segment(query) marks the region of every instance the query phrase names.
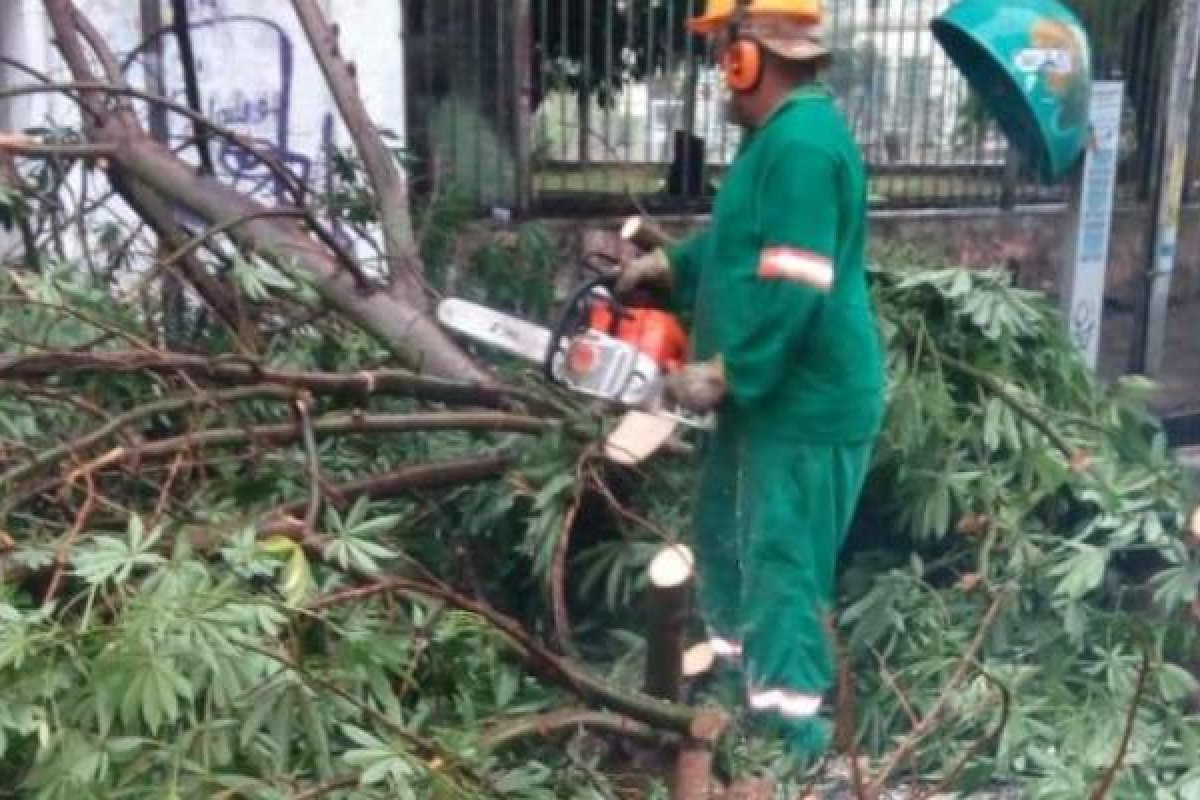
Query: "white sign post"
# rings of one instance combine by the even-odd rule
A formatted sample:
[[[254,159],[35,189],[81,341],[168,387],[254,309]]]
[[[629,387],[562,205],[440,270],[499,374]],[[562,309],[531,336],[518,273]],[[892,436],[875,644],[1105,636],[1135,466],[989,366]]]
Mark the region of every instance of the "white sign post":
[[[1114,188],[1118,162],[1123,91],[1123,81],[1099,81],[1093,83],[1090,110],[1090,136],[1080,182],[1074,193],[1075,228],[1071,251],[1072,257],[1066,265],[1063,300],[1068,325],[1073,339],[1093,368],[1097,365],[1113,207]]]

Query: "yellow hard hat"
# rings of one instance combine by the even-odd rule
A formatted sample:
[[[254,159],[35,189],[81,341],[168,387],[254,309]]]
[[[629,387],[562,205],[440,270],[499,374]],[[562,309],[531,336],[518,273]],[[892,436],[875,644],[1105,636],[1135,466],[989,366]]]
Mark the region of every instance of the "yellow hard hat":
[[[746,9],[747,13],[753,15],[782,15],[796,18],[815,25],[822,21],[822,0],[750,0]],[[711,34],[730,20],[740,0],[707,0],[705,11],[702,15],[689,20],[687,26],[693,32],[699,34]]]

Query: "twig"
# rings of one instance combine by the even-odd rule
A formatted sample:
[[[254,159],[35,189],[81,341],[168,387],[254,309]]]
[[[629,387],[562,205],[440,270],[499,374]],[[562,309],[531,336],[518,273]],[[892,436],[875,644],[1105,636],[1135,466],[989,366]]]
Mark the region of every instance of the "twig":
[[[242,638],[237,641],[238,645],[250,651],[272,660],[293,672],[307,683],[335,695],[355,708],[361,713],[373,719],[399,739],[407,743],[420,753],[425,760],[429,770],[438,769],[442,764],[458,762],[458,758],[444,749],[416,737],[402,724],[393,720],[381,711],[363,702],[335,684],[314,674],[304,667],[288,658],[256,645]],[[466,765],[459,763],[460,769],[477,783],[483,783]]]
[[[393,497],[404,492],[458,486],[496,478],[514,463],[513,456],[504,452],[433,463],[405,466],[383,474],[334,486],[327,491],[328,500],[338,507],[344,507],[362,497],[373,499]],[[295,516],[303,510],[303,504],[297,503],[279,509],[273,514]]]
[[[314,0],[292,0],[292,7],[304,31],[348,132],[355,145],[380,206],[380,217],[391,279],[407,290],[404,295],[412,302],[413,281],[419,279],[423,271],[414,236],[407,187],[391,153],[374,127],[359,93],[353,68],[340,54],[335,32]]]
[[[171,496],[171,489],[186,459],[182,452],[172,462],[170,466],[153,513],[151,527],[157,525],[164,515]]]
[[[295,394],[295,389],[273,385],[261,385],[214,392],[206,391],[168,398],[139,407],[115,417],[86,435],[40,453],[28,462],[0,476],[0,486],[11,486],[44,468],[51,466],[69,454],[83,452],[133,424],[154,416],[176,412],[184,409],[229,404],[252,398],[274,398],[280,400],[291,400]]]
[[[91,476],[87,474],[85,478],[87,494],[83,505],[78,514],[72,527],[58,548],[55,559],[55,567],[50,582],[43,599],[43,606],[49,606],[56,596],[66,568],[70,560],[70,550],[86,526],[95,508],[97,497],[95,486]]]
[[[977,665],[978,672],[990,683],[999,690],[1001,697],[1001,710],[1000,719],[996,726],[986,735],[976,740],[955,766],[949,771],[938,785],[928,792],[923,792],[913,800],[924,800],[925,797],[938,796],[952,786],[964,769],[985,744],[996,739],[1002,734],[1007,723],[1011,705],[1011,695],[1007,687],[983,668]]]
[[[994,596],[973,639],[948,682],[940,688],[940,693],[932,708],[896,748],[888,758],[881,770],[867,788],[866,797],[870,799],[879,797],[887,780],[897,767],[911,755],[919,744],[930,732],[945,712],[957,687],[967,675],[986,639],[987,635],[1003,606],[1007,593],[1002,590]]]
[[[90,158],[112,156],[115,152],[115,146],[106,144],[83,144],[43,143],[23,134],[14,134],[0,133],[0,151],[23,157],[55,157]]]
[[[566,578],[566,565],[571,539],[571,535],[582,504],[585,482],[582,475],[583,467],[591,451],[590,447],[583,452],[576,464],[575,471],[576,487],[572,501],[566,512],[553,557],[550,577],[551,599],[555,635],[561,649],[573,657],[578,658],[578,653],[574,647],[571,631],[571,627],[565,594]]]
[[[316,522],[321,502],[321,480],[320,461],[315,439],[312,420],[309,412],[311,401],[311,397],[301,397],[294,404],[299,415],[302,428],[304,448],[307,456],[310,485],[310,499],[305,518],[305,535],[312,535],[315,531]]]
[[[1013,410],[1038,430],[1072,463],[1077,456],[1077,449],[1072,447],[1063,435],[1054,430],[1043,414],[1029,408],[1010,391],[1000,380],[989,374],[953,357],[941,353],[937,356],[949,367],[968,376],[982,384],[1002,400]]]
[[[825,626],[835,651],[838,668],[839,678],[837,693],[836,723],[835,732],[839,740],[839,745],[846,753],[849,762],[853,785],[858,800],[866,800],[865,789],[857,744],[855,699],[856,689],[853,670],[851,669],[849,657],[838,636],[835,620],[827,618]]]
[[[1142,696],[1151,668],[1151,654],[1149,645],[1143,645],[1143,655],[1142,664],[1137,677],[1129,710],[1126,717],[1122,738],[1113,762],[1089,796],[1089,800],[1103,800],[1109,793],[1122,766],[1130,744]]]

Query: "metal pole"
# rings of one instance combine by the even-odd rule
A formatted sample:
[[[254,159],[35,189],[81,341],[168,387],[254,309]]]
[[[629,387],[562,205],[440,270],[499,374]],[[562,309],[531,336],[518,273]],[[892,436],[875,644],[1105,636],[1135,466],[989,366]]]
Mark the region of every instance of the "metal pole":
[[[1163,363],[1165,332],[1171,277],[1175,266],[1179,212],[1182,198],[1193,90],[1196,80],[1198,41],[1200,37],[1200,0],[1175,0],[1173,20],[1177,35],[1173,44],[1165,110],[1166,118],[1160,144],[1163,154],[1155,195],[1155,221],[1150,240],[1149,264],[1132,370],[1153,377],[1159,375]]]

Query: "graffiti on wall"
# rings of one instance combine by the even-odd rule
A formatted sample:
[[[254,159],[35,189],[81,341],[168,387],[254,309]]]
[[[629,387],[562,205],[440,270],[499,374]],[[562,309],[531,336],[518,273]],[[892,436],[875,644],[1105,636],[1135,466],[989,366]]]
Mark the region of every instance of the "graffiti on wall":
[[[189,0],[189,24],[203,113],[220,126],[234,132],[271,155],[275,165],[267,164],[258,154],[225,137],[214,137],[211,146],[218,175],[239,191],[280,203],[292,197],[286,180],[276,172],[280,166],[297,182],[312,188],[323,172],[325,156],[332,144],[332,115],[329,109],[307,115],[313,122],[298,120],[297,108],[296,49],[289,32],[275,20],[251,13],[242,13],[220,0]],[[140,43],[126,60],[126,64],[145,63],[144,55],[156,46],[162,49],[167,97],[183,106],[187,101],[176,43],[168,29]],[[176,115],[170,122],[171,145],[181,147],[193,134],[186,120]]]

